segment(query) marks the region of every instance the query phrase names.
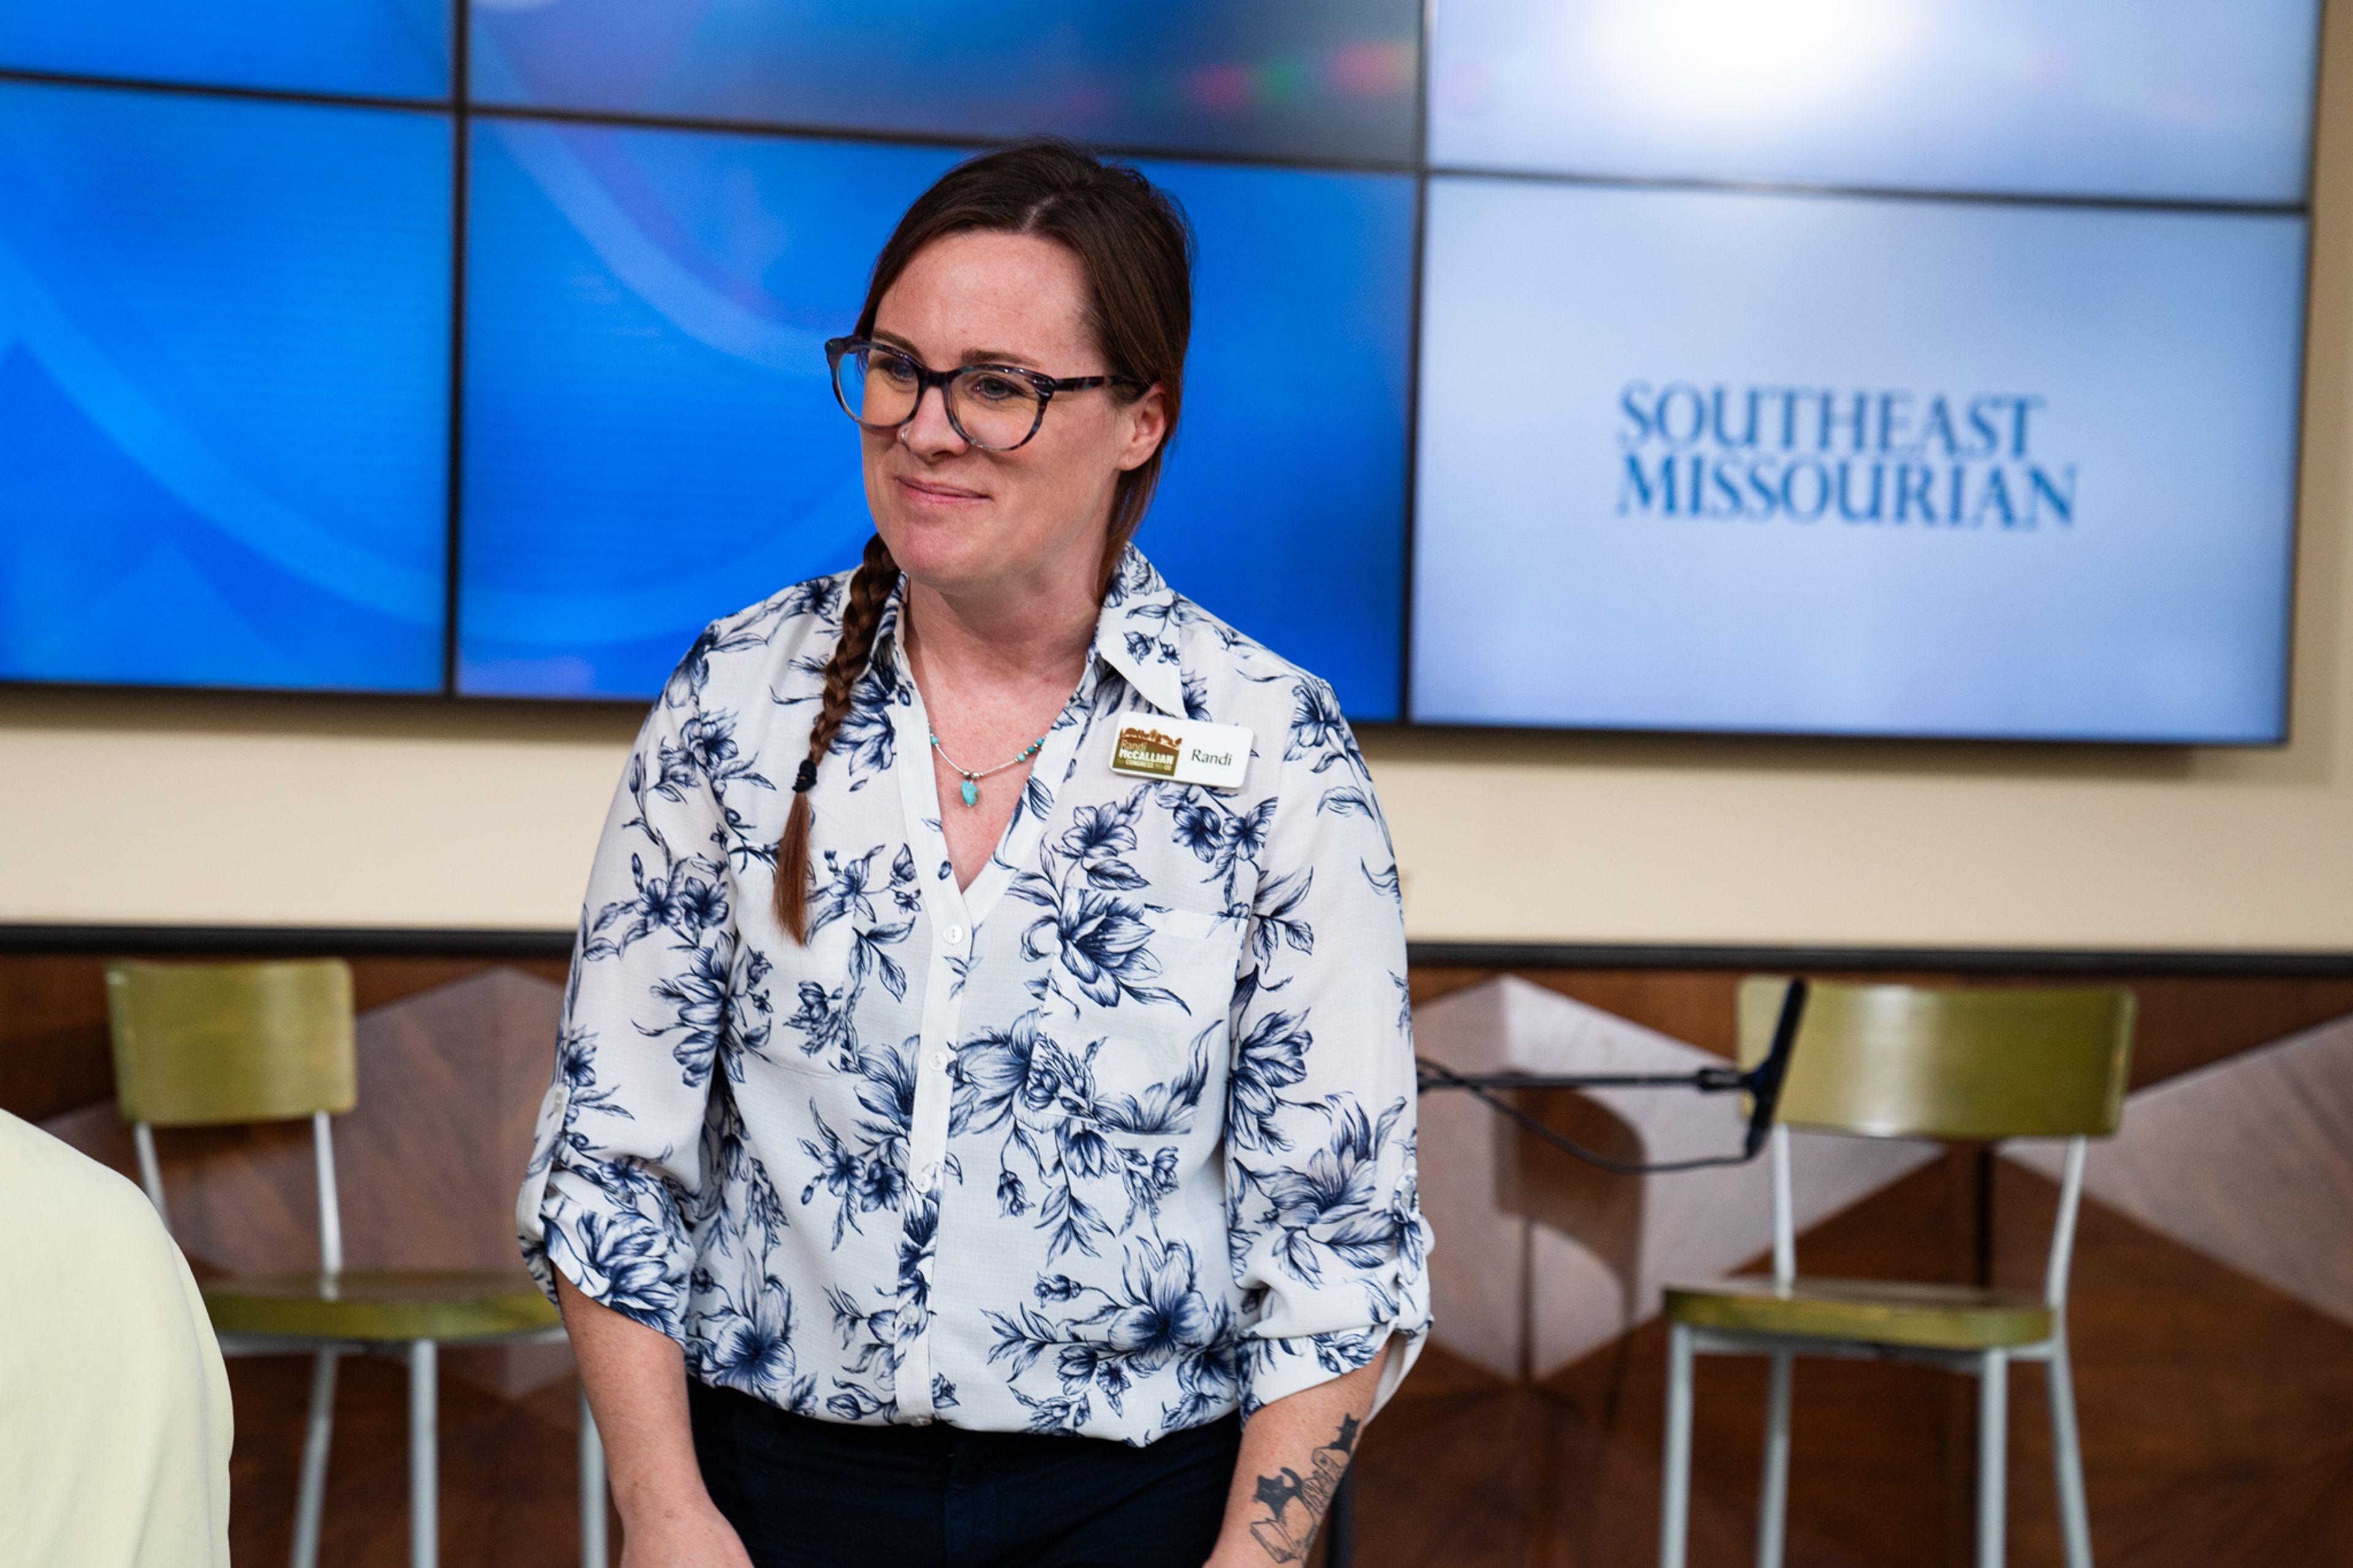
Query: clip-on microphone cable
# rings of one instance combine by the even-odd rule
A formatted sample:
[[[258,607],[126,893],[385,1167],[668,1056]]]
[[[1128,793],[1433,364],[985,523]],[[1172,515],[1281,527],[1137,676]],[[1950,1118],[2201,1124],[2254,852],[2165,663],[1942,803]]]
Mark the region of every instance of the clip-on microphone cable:
[[[1751,1069],[1713,1064],[1687,1073],[1547,1075],[1515,1072],[1465,1074],[1417,1056],[1418,1089],[1450,1089],[1466,1091],[1540,1139],[1604,1171],[1630,1176],[1741,1164],[1755,1158],[1768,1139],[1807,999],[1808,982],[1793,978],[1782,1001],[1767,1057]],[[1500,1095],[1515,1089],[1584,1089],[1686,1088],[1703,1093],[1744,1092],[1752,1098],[1742,1152],[1658,1163],[1619,1161],[1595,1152],[1542,1124]],[[1348,1568],[1353,1562],[1355,1475],[1351,1466],[1331,1502],[1326,1519],[1327,1561],[1336,1568]]]
[[[1463,1089],[1540,1139],[1604,1171],[1629,1175],[1662,1173],[1744,1163],[1757,1157],[1767,1141],[1807,999],[1808,982],[1792,979],[1784,995],[1769,1052],[1753,1069],[1711,1064],[1688,1073],[1548,1075],[1514,1072],[1465,1074],[1417,1056],[1418,1089]],[[1752,1100],[1742,1152],[1668,1162],[1622,1162],[1597,1152],[1542,1124],[1500,1095],[1516,1089],[1688,1089],[1703,1093],[1746,1092]],[[1336,1568],[1348,1568],[1353,1562],[1355,1474],[1351,1466],[1331,1502],[1326,1519],[1327,1562]]]
[[[1661,1173],[1746,1163],[1762,1151],[1769,1135],[1808,995],[1808,982],[1793,978],[1784,994],[1768,1055],[1752,1069],[1710,1065],[1687,1073],[1543,1074],[1514,1072],[1465,1074],[1417,1056],[1419,1089],[1449,1089],[1467,1091],[1527,1131],[1578,1159],[1608,1172],[1629,1175]],[[1686,1088],[1703,1093],[1744,1092],[1752,1099],[1742,1152],[1665,1162],[1624,1162],[1601,1154],[1554,1131],[1501,1096],[1507,1091],[1524,1089],[1588,1089]]]

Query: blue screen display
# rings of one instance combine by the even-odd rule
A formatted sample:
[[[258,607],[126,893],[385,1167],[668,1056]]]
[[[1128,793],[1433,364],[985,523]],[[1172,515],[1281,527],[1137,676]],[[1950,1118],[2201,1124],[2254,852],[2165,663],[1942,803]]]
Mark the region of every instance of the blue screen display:
[[[1433,8],[1429,153],[1439,166],[1638,178],[1778,182],[1896,189],[2294,203],[2306,196],[2320,0],[1450,0]]]
[[[2263,744],[2283,734],[2319,0],[1350,0],[850,4],[838,0],[90,0],[0,16],[0,679],[641,700],[706,621],[854,560],[870,530],[855,432],[831,401],[821,343],[852,326],[876,250],[911,200],[973,148],[1039,132],[1074,136],[1137,164],[1190,212],[1199,244],[1184,418],[1139,542],[1178,589],[1333,683],[1356,721]]]
[[[0,425],[8,456],[0,475],[0,676],[6,679],[396,690],[438,690],[442,680],[448,467],[451,144],[440,115],[13,84],[0,90]]]
[[[873,256],[908,203],[957,159],[949,151],[498,121],[477,125],[473,160],[459,688],[473,694],[639,696],[652,691],[702,625],[803,577],[851,565],[870,531],[855,430],[831,401],[821,343],[853,326]],[[1409,178],[1155,163],[1145,168],[1191,210],[1201,247],[1185,421],[1141,542],[1177,587],[1333,681],[1356,714],[1398,714],[1412,187]],[[1314,375],[1276,382],[1265,373],[1272,360],[1314,364]]]
[[[1100,4],[1100,0],[1007,0],[981,8],[961,0],[488,0],[476,6],[471,37],[472,92],[482,102],[961,137],[997,137],[1048,132],[1150,149],[1404,163],[1412,158],[1420,9],[1416,0],[1175,0],[1148,5]]]
[[[0,68],[178,83],[363,96],[443,98],[450,91],[450,0],[71,0],[66,3],[0,5]]]
[[[2303,216],[1620,189],[1514,180],[1440,178],[1430,191],[1416,548],[1415,718],[1446,722],[2253,743],[2282,736],[2306,222]]]
[[[871,528],[859,473],[857,434],[830,399],[822,342],[854,324],[871,258],[909,202],[957,159],[951,151],[805,142],[716,134],[478,121],[472,160],[459,688],[477,694],[641,696],[654,691],[702,625],[803,578],[854,564]]]
[[[1148,163],[1143,171],[1187,205],[1199,245],[1183,423],[1138,542],[1174,585],[1236,626],[1332,683],[1350,718],[1369,721],[1400,719],[1414,187],[1407,177]]]

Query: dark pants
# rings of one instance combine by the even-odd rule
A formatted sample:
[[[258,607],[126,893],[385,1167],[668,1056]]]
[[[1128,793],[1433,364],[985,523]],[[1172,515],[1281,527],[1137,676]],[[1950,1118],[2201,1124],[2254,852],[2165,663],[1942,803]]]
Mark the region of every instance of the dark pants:
[[[1085,1436],[965,1431],[947,1426],[855,1426],[787,1414],[745,1394],[711,1388],[689,1378],[690,1405],[699,1463],[712,1499],[737,1531],[756,1568],[1200,1568],[1216,1542],[1240,1446],[1240,1419],[1232,1415],[1141,1447]]]

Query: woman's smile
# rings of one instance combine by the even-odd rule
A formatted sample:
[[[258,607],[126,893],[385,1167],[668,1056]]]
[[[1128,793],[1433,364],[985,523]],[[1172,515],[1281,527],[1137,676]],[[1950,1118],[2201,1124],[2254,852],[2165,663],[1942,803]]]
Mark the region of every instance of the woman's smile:
[[[990,500],[985,492],[938,479],[909,475],[893,476],[893,482],[907,503],[917,508],[962,510]]]

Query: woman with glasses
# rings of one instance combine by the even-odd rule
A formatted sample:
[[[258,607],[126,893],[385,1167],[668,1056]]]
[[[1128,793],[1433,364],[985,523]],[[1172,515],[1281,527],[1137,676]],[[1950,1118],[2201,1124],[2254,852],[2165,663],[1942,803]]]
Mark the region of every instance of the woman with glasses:
[[[836,398],[857,427],[874,534],[856,572],[797,585],[704,631],[648,718],[603,836],[578,939],[556,1062],[518,1214],[527,1260],[562,1305],[607,1448],[630,1565],[1230,1565],[1303,1562],[1369,1415],[1406,1373],[1429,1320],[1398,874],[1366,771],[1328,688],[1170,589],[1132,544],[1178,418],[1190,317],[1188,237],[1177,208],[1134,171],[1045,142],[968,161],[916,201],[880,254],[855,333],[828,343]]]

